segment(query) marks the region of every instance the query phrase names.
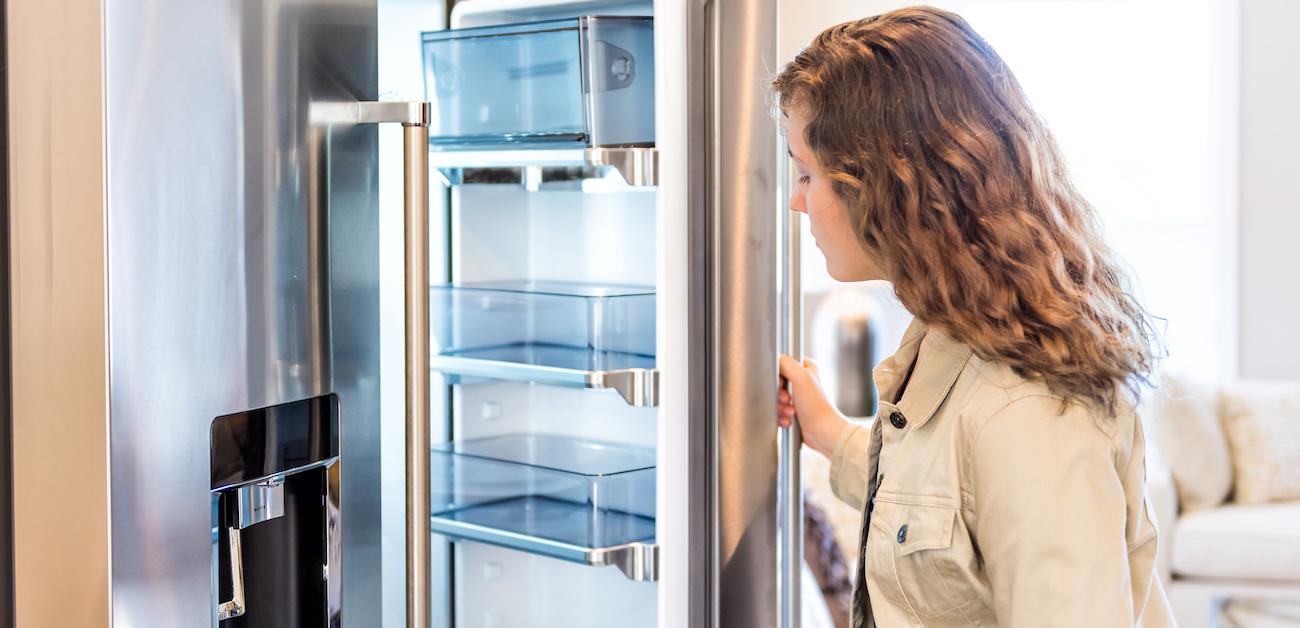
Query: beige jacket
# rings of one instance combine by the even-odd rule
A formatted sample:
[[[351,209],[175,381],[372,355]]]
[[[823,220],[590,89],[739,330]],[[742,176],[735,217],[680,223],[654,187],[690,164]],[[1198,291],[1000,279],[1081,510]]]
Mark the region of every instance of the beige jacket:
[[[1080,402],[1071,402],[1062,413],[1062,399],[1040,382],[1026,381],[1003,364],[981,360],[966,346],[916,321],[908,329],[897,353],[876,367],[874,375],[881,403],[873,426],[844,429],[832,457],[831,483],[837,497],[863,510],[863,537],[854,593],[854,626],[906,627],[997,626],[1008,628],[1084,627],[1101,628],[1175,626],[1156,570],[1157,533],[1145,493],[1144,437],[1135,412],[1126,408],[1116,416]],[[928,332],[924,358],[918,362],[917,351]],[[900,400],[898,392],[914,363],[915,367]]]

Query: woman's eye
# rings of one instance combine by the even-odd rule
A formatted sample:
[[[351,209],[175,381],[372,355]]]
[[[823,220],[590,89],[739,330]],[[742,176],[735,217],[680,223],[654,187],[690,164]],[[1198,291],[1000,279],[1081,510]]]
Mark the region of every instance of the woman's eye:
[[[801,175],[798,179],[799,184],[807,184],[810,178],[808,175]]]

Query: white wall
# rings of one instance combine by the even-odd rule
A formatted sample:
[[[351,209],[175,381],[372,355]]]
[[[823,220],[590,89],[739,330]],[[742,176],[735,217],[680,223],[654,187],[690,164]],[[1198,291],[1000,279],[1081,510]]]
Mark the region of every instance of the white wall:
[[[1300,73],[1295,66],[1300,59],[1300,40],[1293,31],[1300,22],[1300,2],[1289,0],[1241,0],[1240,132],[1239,299],[1239,367],[1242,377],[1300,379]]]
[[[1210,76],[1212,117],[1228,128],[1187,128],[1186,133],[1211,133],[1214,156],[1211,167],[1222,180],[1209,186],[1210,201],[1223,208],[1222,245],[1204,252],[1221,272],[1216,276],[1205,268],[1187,268],[1190,289],[1204,293],[1205,309],[1218,312],[1223,365],[1216,370],[1219,377],[1300,378],[1300,244],[1300,157],[1300,74],[1294,68],[1300,57],[1300,42],[1291,32],[1300,21],[1300,3],[1293,0],[1212,0],[1211,27],[1226,31],[1216,35],[1214,54],[1220,57]],[[910,4],[896,0],[821,0],[815,4],[783,3],[780,48],[783,59],[790,59],[824,27]],[[809,311],[835,283],[821,270],[814,246],[804,261]],[[979,4],[978,0],[935,0],[958,11]],[[906,316],[891,302],[886,318],[895,325]],[[1173,234],[1155,234],[1149,244],[1152,249],[1165,249],[1159,242]],[[1190,186],[1204,185],[1188,172]]]

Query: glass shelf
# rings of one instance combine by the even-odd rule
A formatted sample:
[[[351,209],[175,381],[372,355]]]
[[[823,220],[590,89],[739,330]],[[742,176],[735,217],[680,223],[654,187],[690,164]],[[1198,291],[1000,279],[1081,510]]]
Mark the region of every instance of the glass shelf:
[[[632,406],[653,406],[658,404],[658,377],[654,355],[654,290],[636,286],[608,286],[562,282],[488,282],[432,287],[434,350],[430,368],[450,376],[455,384],[462,377],[477,377],[599,389],[614,389]]]
[[[578,178],[585,179],[598,178],[610,171],[616,172],[628,186],[650,188],[658,185],[658,151],[652,147],[614,147],[610,148],[594,148],[527,150],[487,150],[431,151],[429,158],[430,164],[442,177],[445,184],[454,186],[472,182],[468,171],[493,171],[491,177],[479,177],[500,182],[516,182],[532,189],[539,189],[546,177],[545,169],[577,167],[591,172],[579,172]]]
[[[632,580],[657,580],[654,508],[654,451],[648,449],[550,435],[514,434],[447,443],[433,448],[432,527],[435,532],[458,539],[476,541],[592,566],[615,565]]]

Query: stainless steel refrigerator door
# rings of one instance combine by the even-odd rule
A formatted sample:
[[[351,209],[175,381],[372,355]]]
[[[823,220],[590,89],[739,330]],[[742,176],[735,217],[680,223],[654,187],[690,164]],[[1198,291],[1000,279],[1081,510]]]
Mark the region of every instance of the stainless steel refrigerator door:
[[[692,482],[709,485],[712,525],[691,534],[692,577],[704,578],[709,587],[691,605],[691,620],[705,625],[757,627],[796,626],[798,619],[799,527],[795,513],[801,496],[786,493],[798,488],[797,434],[781,435],[784,465],[779,463],[775,405],[778,381],[777,350],[797,350],[797,344],[782,342],[791,285],[782,278],[782,156],[769,82],[776,65],[777,5],[776,0],[696,0],[689,3],[688,44],[689,186],[691,260],[700,270],[691,274],[691,332],[703,341],[692,341],[690,417],[710,419],[692,439]]]
[[[350,626],[379,626],[379,484],[377,147],[375,126],[321,124],[310,119],[311,104],[376,100],[376,9],[373,0],[221,0],[210,2],[111,1],[104,4],[106,93],[111,515],[113,625],[200,626],[215,623],[209,575],[209,502],[206,489],[208,424],[219,415],[334,392],[340,399],[344,622]]]

